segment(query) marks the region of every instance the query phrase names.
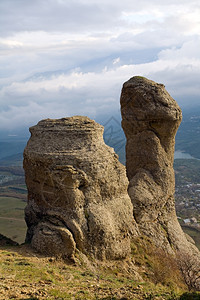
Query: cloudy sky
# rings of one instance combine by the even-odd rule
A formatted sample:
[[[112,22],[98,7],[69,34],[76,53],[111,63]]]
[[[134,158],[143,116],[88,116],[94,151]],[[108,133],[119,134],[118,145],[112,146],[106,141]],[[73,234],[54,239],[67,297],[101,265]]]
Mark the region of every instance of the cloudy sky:
[[[121,1],[111,0],[0,0],[0,118],[1,130],[8,129],[12,131],[17,128],[32,125],[44,118],[58,118],[76,114],[87,115],[95,119],[100,115],[111,115],[119,112],[119,100],[122,84],[132,76],[141,75],[165,84],[166,88],[182,107],[189,105],[197,105],[200,101],[200,0],[194,0],[139,0],[125,0]]]

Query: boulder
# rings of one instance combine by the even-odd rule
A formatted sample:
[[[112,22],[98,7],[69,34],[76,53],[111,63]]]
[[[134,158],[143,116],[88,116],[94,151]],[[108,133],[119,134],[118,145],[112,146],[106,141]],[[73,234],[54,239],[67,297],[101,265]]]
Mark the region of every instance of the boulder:
[[[125,168],[119,161],[113,149],[104,144],[103,137],[103,126],[86,117],[76,116],[57,120],[48,119],[40,121],[37,125],[30,128],[31,136],[24,151],[24,162],[25,178],[28,190],[28,202],[25,212],[25,219],[28,227],[26,241],[31,243],[34,248],[43,254],[60,256],[64,258],[73,258],[76,249],[88,255],[98,259],[116,259],[125,258],[130,252],[130,236],[136,234],[136,227],[133,216],[132,204],[127,192],[128,183]]]

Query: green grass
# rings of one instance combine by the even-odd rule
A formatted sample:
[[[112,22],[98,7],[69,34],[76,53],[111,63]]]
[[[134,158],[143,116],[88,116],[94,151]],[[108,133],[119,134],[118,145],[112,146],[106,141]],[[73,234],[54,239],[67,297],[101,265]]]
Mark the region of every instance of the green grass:
[[[26,229],[27,227],[25,222],[24,220],[16,221],[18,220],[1,219],[0,217],[0,230],[1,234],[19,243],[20,244],[24,242],[25,241]]]
[[[26,205],[27,204],[23,201],[17,198],[9,197],[0,197],[0,217],[9,217],[13,218],[22,219],[24,218],[24,209]]]
[[[25,202],[17,198],[7,197],[0,197],[0,233],[6,236],[19,243],[23,243],[25,239],[26,229],[27,228],[24,219],[24,208],[26,204]]]
[[[76,257],[77,263],[73,265],[60,260],[51,259],[36,255],[27,245],[17,247],[12,247],[13,251],[9,247],[0,248],[0,265],[1,283],[0,290],[5,299],[64,299],[89,299],[93,300],[102,299],[131,299],[135,300],[152,299],[178,299],[186,290],[175,289],[169,286],[165,286],[161,284],[155,284],[151,282],[143,282],[136,280],[134,273],[126,271],[122,262],[115,263],[114,261],[112,266],[108,261],[109,267],[105,264],[95,265],[91,268],[88,264],[81,261],[78,252]]]

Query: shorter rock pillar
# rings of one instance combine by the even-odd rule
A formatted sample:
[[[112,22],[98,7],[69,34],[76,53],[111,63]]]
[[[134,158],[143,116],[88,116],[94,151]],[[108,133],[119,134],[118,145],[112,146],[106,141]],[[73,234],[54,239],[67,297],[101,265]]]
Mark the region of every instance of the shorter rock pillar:
[[[86,117],[77,116],[58,120],[47,119],[30,128],[31,135],[24,153],[24,166],[26,182],[28,190],[28,202],[25,212],[25,217],[28,228],[26,241],[39,251],[46,254],[72,258],[76,249],[99,259],[117,259],[126,257],[130,251],[130,235],[134,233],[132,204],[127,192],[128,182],[124,166],[120,163],[113,149],[105,145],[103,138],[103,126]]]

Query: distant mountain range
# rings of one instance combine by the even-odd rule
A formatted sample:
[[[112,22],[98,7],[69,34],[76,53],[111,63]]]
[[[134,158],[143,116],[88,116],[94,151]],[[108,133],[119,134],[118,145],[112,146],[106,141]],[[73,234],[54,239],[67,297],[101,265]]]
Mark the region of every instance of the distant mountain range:
[[[198,107],[183,110],[183,120],[179,128],[178,132],[176,136],[176,149],[190,154],[192,157],[200,159],[200,106],[196,106]],[[22,161],[22,154],[27,142],[29,137],[27,128],[22,131],[16,133],[18,134],[12,134],[9,132],[4,132],[0,131],[0,165],[9,165],[19,163]],[[104,137],[106,144],[114,148],[116,153],[119,155],[119,158],[122,163],[125,163],[125,148],[126,140],[121,126],[121,122],[120,113],[111,116],[107,115],[98,117],[96,121],[100,123],[104,126]]]
[[[22,152],[9,156],[5,157],[1,159],[0,160],[0,166],[20,166],[22,165],[23,157],[23,152]]]
[[[24,148],[26,144],[26,140],[12,141],[7,142],[0,140],[0,160],[6,160],[10,157],[19,153],[23,153]]]

